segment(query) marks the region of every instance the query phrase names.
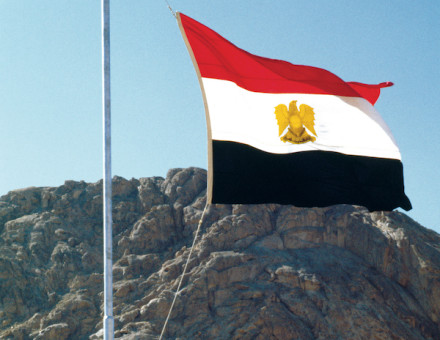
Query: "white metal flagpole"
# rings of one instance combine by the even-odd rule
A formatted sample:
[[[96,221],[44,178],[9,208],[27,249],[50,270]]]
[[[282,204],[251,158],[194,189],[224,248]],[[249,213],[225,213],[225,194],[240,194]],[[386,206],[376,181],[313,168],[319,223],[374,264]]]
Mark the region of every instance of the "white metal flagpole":
[[[103,149],[104,153],[103,166],[103,232],[104,264],[104,315],[103,322],[104,340],[113,340],[114,336],[113,302],[112,265],[112,189],[111,166],[111,106],[110,83],[110,7],[109,0],[102,0],[102,76],[103,110]]]

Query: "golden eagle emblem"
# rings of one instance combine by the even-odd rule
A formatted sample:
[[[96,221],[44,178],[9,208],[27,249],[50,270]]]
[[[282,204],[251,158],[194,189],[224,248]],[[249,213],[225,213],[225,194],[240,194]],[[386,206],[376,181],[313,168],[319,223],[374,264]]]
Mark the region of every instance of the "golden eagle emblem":
[[[314,114],[313,108],[305,104],[301,104],[299,110],[298,110],[296,102],[298,101],[294,100],[289,103],[289,110],[285,104],[281,104],[275,107],[275,113],[279,129],[279,135],[282,142],[289,142],[293,144],[302,144],[310,141],[315,142],[317,134],[314,128]],[[282,136],[287,127],[288,128],[287,132]],[[316,136],[309,135],[309,132]]]

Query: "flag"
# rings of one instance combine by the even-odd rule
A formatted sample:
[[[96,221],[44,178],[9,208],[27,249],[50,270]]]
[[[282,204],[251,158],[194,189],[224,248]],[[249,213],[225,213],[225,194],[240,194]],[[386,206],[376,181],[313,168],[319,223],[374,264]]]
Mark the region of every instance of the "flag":
[[[235,203],[248,204],[269,203],[290,204],[301,207],[320,207],[338,204],[352,204],[365,206],[370,210],[391,210],[399,206],[409,211],[412,205],[404,192],[403,171],[400,152],[391,131],[373,106],[379,96],[381,88],[392,86],[390,82],[373,85],[344,81],[329,71],[311,66],[295,65],[285,61],[266,58],[254,55],[239,48],[212,30],[182,13],[178,13],[177,17],[180,29],[196,70],[204,99],[208,133],[208,203]]]

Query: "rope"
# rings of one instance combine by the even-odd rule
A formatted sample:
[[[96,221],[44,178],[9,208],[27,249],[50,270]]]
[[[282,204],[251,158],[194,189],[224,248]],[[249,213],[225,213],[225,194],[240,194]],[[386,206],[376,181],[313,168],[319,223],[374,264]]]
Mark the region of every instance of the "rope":
[[[174,17],[177,18],[177,16],[175,12],[172,8],[167,0],[164,0],[168,8]]]
[[[193,242],[186,262],[176,291],[171,305],[166,319],[160,336],[158,340],[162,340],[162,338],[164,334],[170,317],[177,297],[180,292],[180,288],[184,277],[186,273],[187,267],[190,261],[191,256],[195,245],[197,240],[200,229],[203,222],[204,216],[207,209],[208,203],[206,203],[200,219],[199,222]]]

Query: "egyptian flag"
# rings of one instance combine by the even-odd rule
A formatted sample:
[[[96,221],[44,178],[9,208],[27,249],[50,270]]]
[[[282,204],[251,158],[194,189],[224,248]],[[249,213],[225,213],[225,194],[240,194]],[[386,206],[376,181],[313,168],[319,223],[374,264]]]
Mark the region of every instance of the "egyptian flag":
[[[320,207],[338,204],[350,204],[366,206],[370,210],[391,210],[397,207],[407,210],[411,209],[411,204],[404,192],[403,171],[400,152],[388,127],[373,106],[380,94],[380,89],[393,84],[387,83],[372,85],[344,81],[332,73],[320,68],[292,64],[288,62],[260,57],[249,53],[239,48],[202,24],[181,13],[177,13],[178,22],[198,76],[204,99],[208,131],[208,203],[235,203],[248,204],[269,203],[290,204],[301,207]]]

